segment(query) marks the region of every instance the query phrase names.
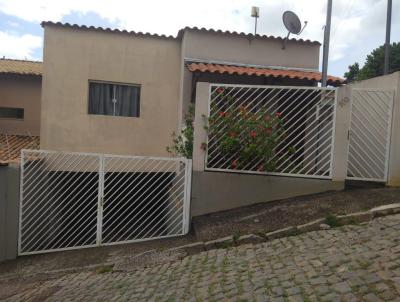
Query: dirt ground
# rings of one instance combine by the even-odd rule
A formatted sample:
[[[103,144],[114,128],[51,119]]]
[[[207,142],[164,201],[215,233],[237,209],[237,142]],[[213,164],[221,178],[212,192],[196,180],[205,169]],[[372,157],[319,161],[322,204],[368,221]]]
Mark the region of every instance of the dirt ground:
[[[377,206],[393,203],[400,202],[400,188],[381,188],[377,189],[362,189],[339,192],[331,192],[258,204],[194,218],[191,234],[182,237],[103,247],[19,257],[15,260],[0,263],[0,299],[13,293],[24,290],[50,278],[78,271],[91,270],[101,271],[117,267],[132,266],[132,269],[157,263],[173,261],[182,255],[162,254],[167,249],[202,240],[211,240],[231,235],[265,232],[302,224],[318,218],[323,218],[330,214],[338,215],[352,213],[370,209]]]
[[[380,188],[376,189],[360,189],[338,192],[329,192],[263,203],[207,215],[196,217],[193,220],[194,231],[196,236],[199,240],[210,240],[234,234],[240,235],[244,234],[262,232],[268,232],[287,227],[299,225],[319,218],[323,218],[330,214],[341,215],[358,212],[382,205],[393,203],[400,202],[400,188]]]

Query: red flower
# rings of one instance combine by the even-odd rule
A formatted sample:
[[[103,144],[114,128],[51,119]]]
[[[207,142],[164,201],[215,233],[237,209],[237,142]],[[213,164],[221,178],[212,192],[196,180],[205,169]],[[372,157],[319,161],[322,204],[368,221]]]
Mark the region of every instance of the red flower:
[[[272,135],[272,128],[270,127],[265,130],[266,134],[270,135],[271,133]]]
[[[257,134],[255,131],[250,131],[250,136],[253,138],[255,138]]]
[[[278,112],[276,112],[275,115],[280,118],[282,115],[282,113]]]
[[[217,89],[217,93],[223,93],[224,92],[224,88],[221,88],[221,87]]]
[[[237,167],[237,159],[236,159],[232,161],[232,167],[235,167],[233,168]]]
[[[222,111],[220,113],[219,111],[219,116],[222,117],[224,117],[226,114],[226,112]]]
[[[236,137],[237,133],[236,135],[236,132],[231,132],[230,131],[229,136],[232,138]]]

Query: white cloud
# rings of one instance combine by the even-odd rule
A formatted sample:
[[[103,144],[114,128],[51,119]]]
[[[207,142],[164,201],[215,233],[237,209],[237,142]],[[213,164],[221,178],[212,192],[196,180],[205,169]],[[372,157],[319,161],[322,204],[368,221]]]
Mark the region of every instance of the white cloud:
[[[24,58],[33,60],[36,59],[33,55],[34,50],[42,47],[42,37],[36,36],[29,34],[25,34],[20,36],[1,31],[0,32],[0,57],[13,58]]]

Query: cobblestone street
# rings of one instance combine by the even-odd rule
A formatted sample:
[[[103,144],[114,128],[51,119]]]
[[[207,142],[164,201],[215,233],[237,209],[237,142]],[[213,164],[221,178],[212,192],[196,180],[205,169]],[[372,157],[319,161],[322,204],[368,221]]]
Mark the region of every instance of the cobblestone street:
[[[213,250],[185,258],[181,261],[131,272],[90,272],[71,274],[34,285],[30,289],[9,298],[5,301],[184,301],[376,301],[400,301],[400,214],[377,219],[362,225],[347,226],[329,230],[312,232],[253,245],[244,245],[232,248]]]

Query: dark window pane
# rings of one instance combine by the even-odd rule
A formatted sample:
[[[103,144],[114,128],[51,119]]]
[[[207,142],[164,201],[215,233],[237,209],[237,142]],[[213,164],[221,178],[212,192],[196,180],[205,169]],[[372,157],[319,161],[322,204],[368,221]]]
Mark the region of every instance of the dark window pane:
[[[115,97],[116,101],[116,111],[115,115],[122,116],[139,117],[139,112],[140,108],[139,107],[140,87],[134,86],[120,85],[116,85]]]
[[[24,117],[24,109],[22,108],[16,108],[0,107],[0,118],[6,118],[23,119]]]
[[[139,117],[140,113],[140,87],[131,85],[122,85],[103,83],[89,82],[89,114],[109,115],[133,117]]]
[[[113,84],[98,83],[94,83],[90,82],[89,85],[89,111],[88,109],[89,114],[108,115],[113,115],[113,105],[112,101],[113,91]]]

